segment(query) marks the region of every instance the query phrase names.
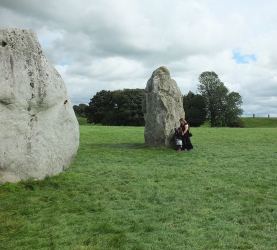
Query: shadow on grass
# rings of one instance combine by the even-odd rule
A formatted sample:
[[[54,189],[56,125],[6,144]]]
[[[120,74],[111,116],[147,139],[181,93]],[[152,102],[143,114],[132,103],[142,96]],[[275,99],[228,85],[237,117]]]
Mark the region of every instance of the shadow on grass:
[[[116,148],[121,149],[143,149],[150,148],[144,143],[104,143],[100,144],[88,144],[93,148],[97,148],[114,149]]]
[[[135,149],[139,149],[150,148],[144,143],[119,143],[114,145],[116,146],[114,147],[118,148],[122,148]]]
[[[163,150],[161,151],[168,150],[172,150],[176,151],[176,150],[172,148],[158,147],[150,147],[148,146],[144,143],[107,143],[99,144],[101,143],[96,143],[94,144],[88,144],[88,146],[92,148],[103,149],[123,149],[142,150],[156,150],[158,151]]]

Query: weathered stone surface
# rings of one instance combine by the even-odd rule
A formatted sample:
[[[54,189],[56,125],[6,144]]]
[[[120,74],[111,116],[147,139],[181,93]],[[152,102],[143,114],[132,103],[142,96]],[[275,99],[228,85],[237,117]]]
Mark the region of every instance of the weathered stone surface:
[[[183,101],[183,97],[179,88],[176,82],[170,77],[170,73],[166,67],[160,67],[154,71],[151,77],[148,81],[145,90],[145,94],[143,102],[143,108],[145,123],[145,129],[144,133],[145,141],[148,146],[161,147],[173,147],[175,143],[174,142],[174,127],[178,126],[180,117],[184,117]]]
[[[0,132],[0,183],[8,182],[17,182],[23,179],[42,179],[48,176],[55,175],[67,169],[76,155],[79,144],[79,129],[77,121],[62,78],[53,66],[47,59],[39,43],[35,32],[31,30],[11,29],[0,30]]]

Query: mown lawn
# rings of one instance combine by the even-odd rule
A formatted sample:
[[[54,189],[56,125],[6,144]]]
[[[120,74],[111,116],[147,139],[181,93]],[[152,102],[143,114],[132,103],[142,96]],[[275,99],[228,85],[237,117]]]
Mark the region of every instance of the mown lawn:
[[[188,152],[179,152],[165,148],[149,148],[145,146],[143,135],[144,128],[92,126],[80,126],[81,139],[78,154],[69,170],[55,177],[50,177],[43,181],[23,181],[17,184],[7,183],[0,187],[0,249],[155,249],[276,249],[277,222],[277,172],[276,168],[277,156],[277,128],[192,128],[194,149]]]

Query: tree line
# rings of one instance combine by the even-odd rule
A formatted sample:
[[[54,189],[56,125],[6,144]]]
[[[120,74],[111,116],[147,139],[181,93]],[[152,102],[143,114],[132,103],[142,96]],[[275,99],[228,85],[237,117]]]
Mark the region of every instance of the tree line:
[[[83,115],[82,117],[86,117],[88,123],[92,123],[113,126],[144,126],[144,120],[142,108],[142,101],[144,94],[144,89],[126,89],[122,90],[108,91],[104,90],[97,92],[95,96],[90,100],[89,105],[82,104],[73,106],[76,116]]]
[[[183,97],[183,105],[185,112],[185,117],[191,126],[198,127],[208,121],[212,127],[223,127],[227,126],[232,127],[243,127],[243,124],[239,117],[244,112],[241,108],[242,102],[241,96],[236,92],[230,92],[215,72],[205,71],[198,77],[199,83],[197,86],[198,93],[196,94],[190,91],[185,95]],[[85,117],[87,118],[88,123],[92,123],[113,126],[144,126],[144,119],[142,109],[142,101],[144,97],[144,89],[125,89],[123,90],[108,91],[104,90],[98,92],[90,100],[89,105],[83,104],[75,105],[73,106],[76,116]]]

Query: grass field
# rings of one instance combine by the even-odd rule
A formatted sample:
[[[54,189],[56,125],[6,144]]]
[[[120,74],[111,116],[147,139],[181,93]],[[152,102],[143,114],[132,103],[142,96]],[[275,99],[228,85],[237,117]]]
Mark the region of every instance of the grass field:
[[[241,117],[242,122],[243,121],[245,128],[277,128],[277,118],[268,118],[262,117],[258,118],[248,117]],[[78,121],[80,125],[92,125],[87,123],[87,119],[85,118],[80,118],[79,116]],[[210,127],[210,124],[207,123],[201,126],[202,127]]]
[[[276,168],[277,156],[277,126],[269,128],[238,128],[192,128],[194,149],[188,152],[179,152],[166,148],[151,148],[144,146],[143,127],[113,127],[80,125],[80,146],[77,156],[68,171],[54,177],[50,177],[42,181],[23,181],[17,184],[7,183],[0,187],[0,249],[125,249],[248,249],[265,250],[276,249],[277,243],[277,172]]]

